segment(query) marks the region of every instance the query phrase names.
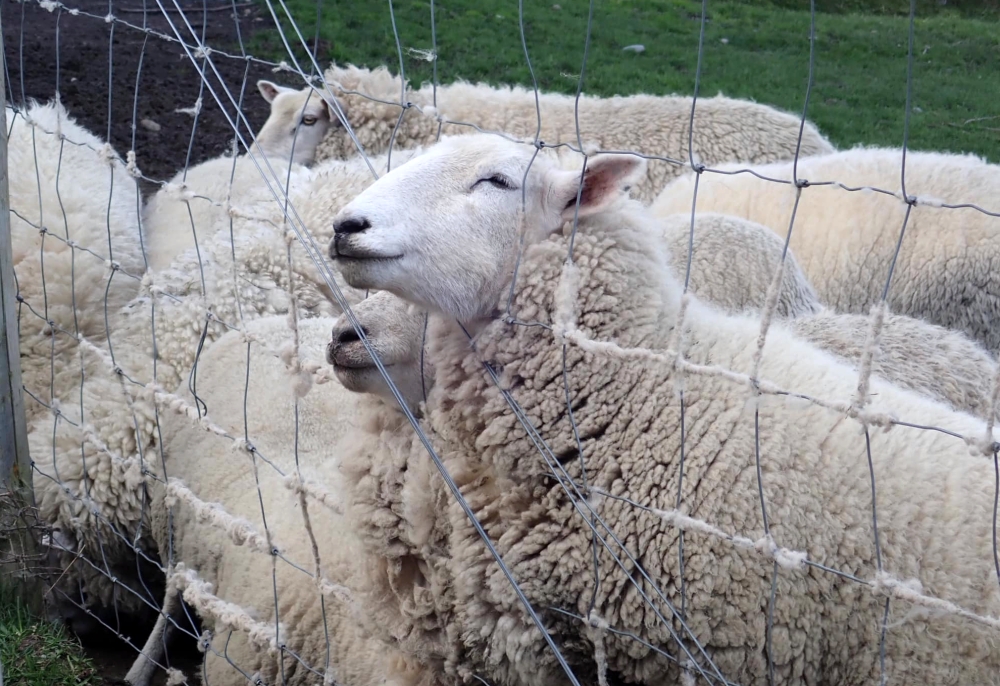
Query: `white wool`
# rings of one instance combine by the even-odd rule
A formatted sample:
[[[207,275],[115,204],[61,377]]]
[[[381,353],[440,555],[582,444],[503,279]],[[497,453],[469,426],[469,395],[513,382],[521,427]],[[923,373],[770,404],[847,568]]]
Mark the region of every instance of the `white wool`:
[[[404,100],[415,105],[405,111],[404,123],[392,137],[401,111],[399,104],[403,83],[383,66],[373,70],[333,64],[324,76],[367,156],[387,152],[391,139],[394,151],[433,144],[440,135],[472,135],[479,130],[500,132],[533,141],[538,124],[534,89],[517,86],[495,86],[458,81],[436,87],[436,109],[433,84],[427,83],[416,89],[406,84]],[[595,150],[626,150],[673,159],[676,164],[651,159],[646,174],[633,188],[633,196],[649,203],[669,180],[689,169],[688,128],[692,104],[691,97],[640,94],[607,98],[584,95],[579,99],[579,123],[584,152]],[[755,162],[793,159],[799,141],[800,117],[749,101],[718,97],[697,99],[694,140],[696,163],[712,167],[728,161]],[[541,121],[540,140],[549,146],[578,146],[575,115],[576,101],[573,96],[540,92]],[[347,130],[334,126],[316,150],[316,160],[356,156],[357,147]],[[808,121],[804,127],[800,156],[833,152],[833,147]],[[559,147],[558,154],[581,162],[581,152]]]
[[[996,240],[1000,219],[976,208],[997,212],[996,198],[1000,196],[1000,167],[970,155],[908,151],[906,159],[906,190],[917,202],[909,209],[900,191],[901,149],[857,148],[798,160],[798,175],[812,183],[801,190],[790,243],[804,272],[825,304],[844,313],[865,313],[882,298],[905,219],[907,225],[887,296],[888,311],[961,331],[995,353],[1000,347],[1000,332],[989,323],[1000,317],[1000,281],[990,265],[1000,249]],[[758,222],[784,238],[789,229],[792,202],[799,189],[746,174],[703,174],[698,182],[698,212],[722,213]],[[690,174],[669,184],[650,207],[660,216],[690,211],[695,179]],[[791,179],[792,164],[784,162],[767,164],[724,164],[726,172],[748,167],[767,179]],[[943,204],[969,206],[947,208]]]
[[[19,171],[9,176],[12,259],[20,297],[19,322],[22,380],[27,391],[45,404],[80,384],[80,368],[69,359],[76,335],[103,340],[107,334],[104,312],[106,306],[112,331],[118,309],[136,294],[144,268],[140,245],[137,185],[111,146],[77,124],[57,100],[43,105],[31,102],[22,114],[7,107],[9,167]],[[48,413],[43,405],[27,395],[25,405],[28,421]]]

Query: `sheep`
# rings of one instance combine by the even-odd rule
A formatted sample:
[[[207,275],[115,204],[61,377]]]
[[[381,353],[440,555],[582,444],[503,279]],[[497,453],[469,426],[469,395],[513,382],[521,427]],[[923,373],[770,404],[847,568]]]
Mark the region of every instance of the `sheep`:
[[[195,234],[203,241],[217,228],[228,227],[229,208],[233,205],[245,206],[270,201],[292,180],[301,176],[303,168],[312,165],[317,146],[336,119],[328,103],[311,87],[296,90],[261,79],[257,84],[259,92],[272,107],[269,116],[253,140],[254,155],[220,156],[179,172],[152,197],[147,206],[144,224],[151,268],[159,270],[167,267],[174,257],[195,244]]]
[[[893,383],[984,419],[990,415],[992,386],[997,373],[995,360],[979,345],[961,333],[901,315],[887,314],[872,368],[874,373]],[[764,311],[768,289],[784,253],[784,242],[773,232],[759,224],[729,216],[709,213],[695,215],[690,290],[696,297],[732,314]],[[801,270],[792,251],[788,249],[775,314],[797,335],[854,365],[861,360],[868,323],[867,317],[833,312],[822,304]],[[412,397],[419,397],[418,386],[429,388],[434,376],[425,361],[425,373],[416,374],[426,314],[385,292],[371,296],[382,314],[365,325],[382,334],[377,352],[389,369],[398,364],[408,371],[393,380]],[[358,384],[362,392],[371,393],[374,386],[387,401],[393,398],[345,314],[338,318],[326,356],[342,384],[351,391]],[[658,222],[670,269],[682,279],[687,269],[691,222],[689,215],[670,215]],[[386,330],[404,338],[391,344]]]
[[[199,255],[192,248],[175,259],[170,269],[149,273],[144,292],[123,308],[111,337],[111,348],[87,340],[81,352],[86,369],[83,388],[61,399],[61,417],[55,422],[43,417],[29,425],[29,449],[35,461],[34,491],[41,519],[51,525],[68,544],[68,551],[56,551],[65,574],[57,575],[61,590],[72,597],[84,593],[79,602],[89,608],[114,607],[123,613],[140,611],[149,599],[136,570],[137,559],[152,558],[158,550],[149,535],[149,497],[142,474],[160,462],[159,426],[174,397],[184,398],[193,412],[204,390],[198,357],[226,332],[258,317],[292,312],[294,294],[298,317],[330,317],[340,312],[311,261],[293,241],[290,276],[285,237],[266,222],[241,222],[232,240],[222,231],[203,244]],[[98,562],[97,566],[72,563],[77,556]],[[123,591],[108,580],[113,575],[127,588]],[[344,287],[348,302],[361,297]]]
[[[884,674],[906,683],[978,683],[990,681],[1000,662],[994,647],[1000,604],[992,553],[993,464],[984,458],[998,437],[974,418],[851,369],[774,322],[759,355],[760,321],[727,315],[686,296],[669,269],[650,214],[622,190],[643,171],[636,157],[613,155],[590,158],[577,204],[581,173],[556,169],[543,157],[525,173],[534,150],[492,136],[465,136],[444,141],[361,192],[337,217],[330,252],[346,281],[356,288],[384,289],[432,312],[427,337],[436,377],[425,408],[425,429],[447,469],[568,661],[583,679],[674,684],[714,663],[722,677],[746,684],[782,683],[869,683],[880,671],[880,637],[884,629]],[[433,527],[446,538],[410,549],[431,576],[398,575],[396,594],[382,597],[386,612],[407,613],[396,600],[446,576],[450,606],[437,610],[439,632],[429,618],[409,618],[414,633],[399,643],[408,652],[432,645],[447,669],[502,684],[565,683],[562,671],[463,512],[435,478],[431,489],[443,497]],[[591,557],[590,507],[642,558],[623,567],[598,543],[598,585]],[[675,662],[646,646],[660,647],[677,656],[667,603],[656,602],[653,583],[673,607],[685,607],[684,645],[704,647]],[[514,401],[555,458],[548,469],[508,408]],[[665,624],[651,616],[630,584],[643,585],[668,618]],[[497,316],[510,291],[514,263],[520,266],[511,310],[525,326]],[[680,390],[684,391],[686,436],[683,481],[679,481]],[[579,211],[570,263],[569,238],[557,231]],[[567,496],[579,485],[584,456],[589,487],[578,501]],[[384,508],[386,521],[407,520],[406,505]],[[940,427],[958,435],[896,426],[893,415],[912,425]],[[878,538],[872,530],[872,489],[877,492]],[[868,583],[851,581],[808,563],[832,567]],[[405,479],[414,461],[383,479]],[[677,538],[684,529],[682,584]],[[576,433],[567,421],[566,402],[572,401]],[[592,618],[581,623],[549,607]],[[765,495],[767,524],[762,523],[760,493]],[[784,389],[813,398],[788,400]],[[396,524],[402,541],[408,525]]]
[[[992,242],[1000,230],[1000,219],[971,208],[943,208],[941,203],[974,204],[996,212],[995,200],[1000,194],[1000,169],[975,156],[909,151],[906,158],[906,193],[914,200],[911,208],[897,196],[866,190],[848,192],[839,186],[878,188],[892,192],[900,186],[901,150],[873,148],[859,148],[798,161],[798,177],[809,181],[809,187],[802,189],[790,244],[822,299],[836,310],[864,314],[882,296],[906,216],[906,232],[894,268],[887,300],[892,311],[964,332],[995,354],[1000,346],[1000,330],[992,324],[1000,314],[1000,287],[989,264],[997,249]],[[797,190],[792,184],[768,182],[749,174],[702,174],[698,188],[697,211],[718,212],[742,217],[766,225],[784,238],[787,233]],[[654,212],[661,216],[681,211],[690,213],[694,179],[688,176],[669,184],[652,205]],[[753,166],[754,172],[770,179],[791,180],[794,166],[785,162]],[[723,165],[722,170],[735,171],[735,165]]]
[[[77,335],[103,340],[116,312],[137,293],[144,270],[139,227],[141,200],[134,177],[108,144],[79,125],[57,99],[42,105],[32,101],[19,113],[7,107],[9,168],[18,172],[8,176],[9,185],[12,258],[18,293],[18,326],[23,384],[30,397],[25,406],[28,421],[47,415],[54,394],[78,384],[80,368],[66,357]]]
[[[990,416],[992,387],[997,373],[996,362],[988,352],[964,334],[906,316],[887,313],[872,368],[874,373],[893,383],[984,419]],[[784,242],[775,232],[751,221],[713,213],[698,213],[695,217],[690,290],[701,299],[732,314],[764,310],[766,293],[784,252]],[[834,312],[823,305],[802,271],[791,248],[786,253],[783,279],[775,312],[795,334],[853,364],[860,363],[869,322],[866,316]],[[665,245],[672,272],[682,278],[686,270],[691,221],[689,213],[664,216],[658,224],[666,240]]]
[[[143,217],[144,235],[150,269],[158,271],[168,268],[173,260],[184,251],[199,246],[220,230],[229,230],[230,207],[246,207],[268,202],[275,202],[272,188],[280,200],[287,181],[293,178],[297,181],[303,174],[305,168],[296,164],[289,166],[287,159],[275,155],[266,157],[241,155],[237,157],[221,156],[177,173],[174,178],[150,198]]]
[[[227,222],[173,259],[168,268],[150,270],[142,294],[126,305],[112,334],[110,348],[85,352],[87,382],[82,397],[62,397],[62,413],[73,422],[32,423],[29,434],[31,454],[41,456],[36,491],[42,517],[68,542],[69,552],[56,551],[62,567],[69,564],[78,553],[92,559],[110,559],[120,580],[131,576],[119,567],[135,568],[135,547],[150,557],[156,551],[143,518],[145,491],[137,486],[143,469],[159,455],[158,420],[146,384],[153,380],[153,339],[151,325],[156,320],[156,381],[162,390],[181,393],[194,405],[200,388],[194,366],[200,350],[206,349],[230,327],[258,317],[289,312],[293,290],[301,317],[333,316],[340,312],[324,279],[300,245],[284,228],[282,207],[272,200],[234,206],[232,233]],[[347,161],[332,161],[306,171],[290,191],[291,204],[298,209],[305,228],[324,243],[330,239],[333,217],[346,201],[374,180],[366,161],[357,158]],[[89,607],[116,605],[122,611],[140,610],[143,603],[135,593],[117,597],[107,571],[76,565],[60,579],[64,590],[83,588],[82,603]],[[347,302],[357,302],[365,294],[340,285]],[[401,164],[420,149],[393,154],[393,164]],[[385,169],[390,161],[384,156],[370,161],[376,171]],[[289,278],[286,240],[291,240],[293,276]],[[108,372],[115,364],[126,372],[122,379]],[[135,545],[129,543],[137,532],[143,534]],[[178,389],[190,379],[190,389]]]
[[[688,267],[688,254],[692,257],[689,289],[701,298],[733,314],[750,310],[763,311],[769,286],[785,254],[784,274],[775,311],[778,316],[787,318],[815,314],[823,311],[823,305],[789,249],[786,254],[783,242],[778,236],[757,224],[729,216],[709,213],[699,213],[694,219],[692,244],[692,220],[690,215],[679,214],[666,217],[659,223],[671,269],[683,279]]]
[[[308,166],[313,163],[316,149],[330,128],[340,124],[332,107],[318,91],[309,86],[297,90],[279,85],[267,80],[258,80],[257,86],[260,93],[271,106],[269,117],[255,137],[255,148],[269,158],[288,160],[295,164]]]
[[[288,165],[287,160],[271,155],[265,159],[259,156],[218,157],[179,174],[149,200],[144,217],[145,238],[150,270],[164,270],[182,251],[194,249],[220,231],[226,235],[240,228],[230,220],[257,219],[283,224],[285,201],[319,240],[327,240],[330,233],[330,219],[340,207],[374,180],[391,163],[398,166],[421,150],[415,149],[380,156],[371,159],[329,160],[312,168],[297,164]]]
[[[373,69],[333,65],[324,73],[330,95],[336,98],[355,137],[368,155],[386,152],[390,147],[405,148],[433,143],[442,133],[451,135],[473,133],[479,129],[505,132],[516,137],[535,137],[538,122],[534,90],[516,86],[494,86],[459,81],[436,88],[436,107],[431,83],[405,93],[406,101],[414,105],[401,115],[400,99],[404,84],[384,67]],[[657,96],[642,94],[605,98],[583,95],[579,101],[579,130],[584,150],[596,145],[606,150],[626,150],[671,158],[676,161],[650,160],[647,175],[633,188],[634,195],[648,204],[669,180],[682,173],[689,163],[688,136],[692,99],[685,96]],[[811,123],[801,124],[800,117],[749,101],[719,97],[698,99],[695,115],[694,161],[711,166],[730,161],[762,163],[802,156],[828,153],[835,150]],[[575,97],[553,93],[539,93],[540,121],[539,139],[547,145],[579,146],[575,117]],[[345,158],[357,154],[357,147],[346,128],[332,127],[316,150],[316,159]],[[559,148],[575,158],[575,153]]]
[[[300,361],[314,373],[299,370],[287,317],[266,317],[246,325],[257,342],[248,346],[240,332],[229,332],[204,353],[200,368],[209,420],[235,436],[248,436],[249,444],[234,452],[232,440],[206,433],[204,428],[188,417],[173,415],[164,420],[167,482],[156,483],[152,518],[161,549],[171,544],[173,581],[195,578],[211,584],[211,594],[250,612],[256,624],[244,623],[244,628],[264,626],[274,635],[275,620],[284,624],[278,639],[288,650],[281,659],[257,645],[248,630],[230,633],[227,618],[217,617],[189,585],[178,588],[194,608],[201,610],[203,625],[214,632],[204,669],[205,683],[220,686],[244,684],[254,672],[267,683],[302,684],[326,683],[324,672],[341,683],[363,686],[382,685],[386,660],[398,671],[408,660],[361,631],[350,589],[362,551],[338,510],[339,504],[337,445],[348,432],[355,431],[369,409],[340,385],[317,372],[332,320],[319,318],[297,322]],[[357,316],[386,325],[377,297],[356,304]],[[226,514],[206,520],[204,503],[220,503]],[[306,513],[315,539],[318,568],[305,522]],[[232,531],[239,525],[244,537],[234,544]],[[416,686],[417,680],[395,680],[395,686]],[[280,560],[268,555],[271,545],[280,551]],[[386,330],[388,342],[405,337]],[[383,334],[371,331],[372,341],[378,346]],[[364,383],[355,378],[355,390],[363,391]],[[303,483],[311,496],[298,495]],[[281,359],[271,352],[282,349]]]
[[[419,403],[426,399],[426,390],[433,381],[433,369],[422,361],[423,334],[426,315],[386,291],[373,294],[352,308],[365,336],[412,412],[419,412]],[[330,340],[326,347],[326,361],[332,366],[338,380],[348,390],[356,393],[376,395],[392,406],[397,401],[345,313],[335,321]]]

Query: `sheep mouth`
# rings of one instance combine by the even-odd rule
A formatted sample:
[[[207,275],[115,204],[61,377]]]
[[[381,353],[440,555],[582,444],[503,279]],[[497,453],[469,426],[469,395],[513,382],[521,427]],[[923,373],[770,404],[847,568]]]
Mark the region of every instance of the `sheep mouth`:
[[[365,366],[349,367],[341,365],[334,365],[334,371],[339,382],[349,391],[364,393],[380,390],[386,386],[383,376],[373,364]],[[391,378],[393,365],[383,363],[383,366]]]
[[[382,254],[374,250],[360,246],[356,246],[338,236],[335,238],[333,246],[334,248],[332,258],[338,261],[347,262],[386,262],[401,259],[404,255],[388,255]]]
[[[371,369],[377,372],[377,368],[371,356],[359,340],[353,343],[341,344],[335,344],[328,347],[327,356],[327,361],[338,374],[340,370],[362,370]],[[388,368],[393,367],[394,361],[387,359],[376,350],[383,367]]]

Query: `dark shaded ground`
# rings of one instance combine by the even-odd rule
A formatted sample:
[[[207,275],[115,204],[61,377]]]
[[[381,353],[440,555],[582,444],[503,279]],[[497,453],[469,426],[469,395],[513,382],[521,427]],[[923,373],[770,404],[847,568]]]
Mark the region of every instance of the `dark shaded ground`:
[[[125,686],[124,678],[131,667],[137,655],[137,650],[131,647],[109,629],[88,638],[82,642],[85,651],[104,681],[105,686]],[[181,670],[188,679],[189,684],[201,683],[199,677],[203,656],[197,649],[195,641],[186,635],[181,635],[171,640],[165,659],[169,666]],[[122,626],[123,632],[127,634],[132,644],[140,648],[145,641],[151,626]],[[165,670],[157,669],[151,686],[165,686],[167,680]]]
[[[141,67],[136,113],[135,147],[138,166],[146,177],[169,179],[184,166],[195,120],[192,115],[175,110],[194,106],[203,82],[180,43],[172,42],[118,22],[105,23],[110,4],[103,0],[64,0],[64,5],[98,16],[73,16],[66,10],[49,12],[31,0],[24,3],[0,0],[5,54],[8,68],[7,99],[18,104],[31,97],[43,101],[53,98],[58,82],[65,107],[78,122],[102,138],[108,138],[109,114],[109,42],[112,46],[111,75],[110,142],[123,158],[131,146],[137,75]],[[255,84],[259,78],[276,79],[269,66],[212,53],[211,58],[230,92],[237,101],[246,74],[246,89],[243,111],[255,131],[267,120],[268,104],[259,96]],[[214,49],[238,55],[242,54],[231,4],[223,0],[206,0],[209,11],[203,13],[201,0],[184,0],[179,3],[196,33],[201,36],[203,18],[207,17],[203,42]],[[191,166],[227,151],[234,131],[207,87],[203,94],[203,106],[194,131],[190,162]],[[112,0],[110,10],[118,19],[138,27],[143,26],[143,0]],[[255,27],[270,23],[257,8],[237,3],[239,32],[247,42]],[[171,36],[175,34],[153,0],[147,0],[149,29]],[[209,68],[211,83],[235,120],[235,111]],[[179,12],[172,11],[169,17],[188,42],[192,42]],[[59,24],[59,67],[57,72],[56,28]],[[144,183],[146,193],[153,187]],[[163,3],[172,8],[172,0]]]
[[[6,100],[18,105],[31,98],[45,102],[53,97],[58,87],[67,110],[81,125],[109,141],[123,158],[132,145],[134,121],[137,164],[145,176],[166,181],[183,168],[190,149],[191,166],[229,150],[234,130],[206,87],[199,118],[175,110],[194,106],[203,82],[181,45],[117,22],[104,22],[110,4],[101,0],[62,0],[68,9],[48,11],[32,0],[22,4],[12,0],[0,0],[7,85]],[[236,55],[241,54],[239,35],[247,42],[256,28],[269,24],[256,7],[244,6],[237,0],[238,26],[230,3],[218,0],[206,0],[209,11],[203,13],[201,0],[183,0],[180,4],[197,34],[201,37],[203,17],[207,18],[203,36],[206,46]],[[212,59],[226,86],[237,101],[245,79],[246,89],[243,112],[255,131],[266,121],[269,108],[255,88],[260,77],[281,81],[268,66],[212,53]],[[112,631],[101,631],[83,644],[107,684],[119,684],[137,654]],[[170,663],[194,677],[201,659],[193,640],[181,636],[169,652]],[[113,0],[109,9],[118,19],[138,27],[143,26],[143,0]],[[173,31],[153,0],[146,0],[149,10],[147,27],[173,37]],[[150,626],[120,627],[137,647],[143,645]],[[209,70],[212,86],[227,105],[229,116],[235,119],[235,108],[226,99],[219,82]],[[191,43],[178,11],[169,16]],[[71,15],[69,9],[77,9],[97,16]],[[142,183],[145,194],[155,190],[155,184]],[[166,683],[162,670],[153,684]],[[141,69],[136,103],[136,81]],[[109,81],[111,93],[109,118]]]

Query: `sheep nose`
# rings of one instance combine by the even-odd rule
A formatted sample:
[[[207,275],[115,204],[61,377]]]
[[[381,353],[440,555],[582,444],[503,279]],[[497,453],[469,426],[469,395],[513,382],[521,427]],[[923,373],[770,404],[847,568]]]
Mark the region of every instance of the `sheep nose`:
[[[336,336],[336,341],[338,345],[343,345],[360,340],[359,335],[353,327],[348,327]],[[365,337],[367,338],[371,335],[366,328],[362,326],[361,329]]]
[[[350,217],[335,223],[334,230],[334,234],[349,234],[362,232],[371,227],[370,223],[366,218]]]

